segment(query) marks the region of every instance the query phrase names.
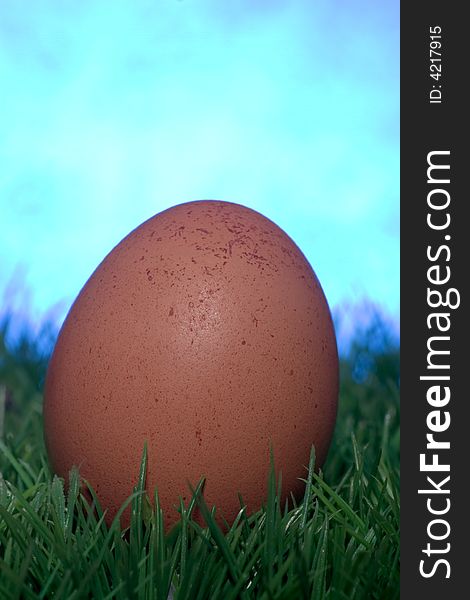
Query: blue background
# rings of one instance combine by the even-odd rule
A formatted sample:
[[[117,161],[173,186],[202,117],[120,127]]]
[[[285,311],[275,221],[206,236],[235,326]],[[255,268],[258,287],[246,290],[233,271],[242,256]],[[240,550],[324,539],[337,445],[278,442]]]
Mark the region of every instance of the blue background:
[[[75,296],[102,258],[131,230],[157,212],[183,201],[207,198],[228,200],[251,206],[276,222],[296,241],[315,269],[332,308],[353,314],[352,306],[365,298],[377,304],[397,325],[399,313],[399,12],[398,1],[185,0],[39,1],[1,0],[0,5],[0,285],[1,309],[30,319],[34,326],[49,317],[60,323]]]

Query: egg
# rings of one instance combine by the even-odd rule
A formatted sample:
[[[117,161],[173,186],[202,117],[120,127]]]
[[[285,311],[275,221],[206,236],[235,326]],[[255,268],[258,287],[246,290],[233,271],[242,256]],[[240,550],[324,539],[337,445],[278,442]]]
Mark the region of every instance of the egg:
[[[137,482],[143,447],[147,443],[148,461],[146,486],[151,499],[156,485],[168,529],[178,520],[179,497],[187,504],[191,496],[188,481],[194,486],[205,476],[204,499],[210,507],[217,506],[217,514],[230,522],[240,510],[239,492],[249,512],[259,509],[266,499],[271,447],[277,473],[282,472],[282,498],[302,495],[311,446],[315,446],[317,467],[325,460],[336,418],[338,391],[338,359],[335,335],[329,308],[318,279],[304,255],[286,233],[263,215],[242,205],[219,201],[196,201],[177,205],[152,217],[130,233],[104,259],[81,290],[64,321],[49,364],[45,385],[44,417],[46,445],[52,469],[67,480],[69,470],[75,465],[94,488],[110,521]],[[123,522],[129,523],[129,511]]]

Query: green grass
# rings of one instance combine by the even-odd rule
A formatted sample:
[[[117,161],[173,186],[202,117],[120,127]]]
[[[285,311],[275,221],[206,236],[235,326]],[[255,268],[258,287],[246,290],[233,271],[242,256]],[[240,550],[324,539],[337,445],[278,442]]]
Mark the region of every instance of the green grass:
[[[5,346],[6,323],[0,334],[0,492],[0,599],[56,598],[141,599],[167,600],[169,591],[175,599],[340,599],[399,598],[399,410],[398,395],[399,367],[398,348],[390,340],[386,328],[378,319],[372,328],[359,334],[348,358],[341,361],[340,409],[333,442],[323,473],[313,471],[313,453],[305,477],[305,497],[299,505],[281,506],[273,473],[266,473],[267,504],[260,512],[248,516],[242,508],[227,533],[218,528],[213,512],[201,502],[201,481],[188,504],[181,503],[181,521],[166,535],[157,494],[152,507],[145,494],[145,451],[138,486],[129,492],[132,515],[130,528],[122,532],[117,518],[108,528],[96,497],[93,506],[87,502],[78,472],[71,471],[66,493],[63,481],[50,472],[43,443],[41,387],[48,358],[38,350],[38,343],[26,336],[12,349]],[[199,504],[207,526],[203,528],[192,520],[192,510]]]

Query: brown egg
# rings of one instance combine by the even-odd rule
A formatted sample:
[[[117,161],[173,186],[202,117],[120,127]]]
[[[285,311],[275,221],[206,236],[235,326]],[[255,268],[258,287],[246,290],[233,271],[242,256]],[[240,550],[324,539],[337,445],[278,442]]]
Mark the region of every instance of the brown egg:
[[[311,267],[295,243],[274,223],[248,207],[220,201],[199,201],[177,205],[149,219],[120,242],[101,263],[80,292],[63,325],[47,373],[44,410],[46,443],[53,470],[67,480],[69,468],[77,464],[83,477],[92,483],[103,506],[114,515],[137,481],[144,442],[148,444],[147,488],[152,496],[157,485],[167,528],[180,517],[174,507],[181,497],[187,502],[191,495],[187,482],[194,486],[205,475],[204,499],[230,522],[239,511],[238,491],[251,512],[265,501],[272,443],[277,473],[282,470],[283,496],[302,494],[311,445],[315,444],[317,467],[324,462],[335,422],[338,391],[338,362],[335,336],[327,301]]]

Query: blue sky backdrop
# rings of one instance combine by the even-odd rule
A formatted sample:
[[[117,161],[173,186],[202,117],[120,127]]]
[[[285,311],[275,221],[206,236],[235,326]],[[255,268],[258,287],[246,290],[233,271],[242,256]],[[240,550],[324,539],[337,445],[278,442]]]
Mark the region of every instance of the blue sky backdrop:
[[[367,297],[398,320],[399,299],[399,1],[349,0],[37,0],[0,0],[0,294],[4,310],[18,303],[17,286],[29,288],[28,312],[37,317],[47,311],[60,320],[97,264],[127,233],[149,217],[174,204],[195,199],[214,198],[242,203],[263,213],[283,228],[299,245],[317,273],[332,307]]]

